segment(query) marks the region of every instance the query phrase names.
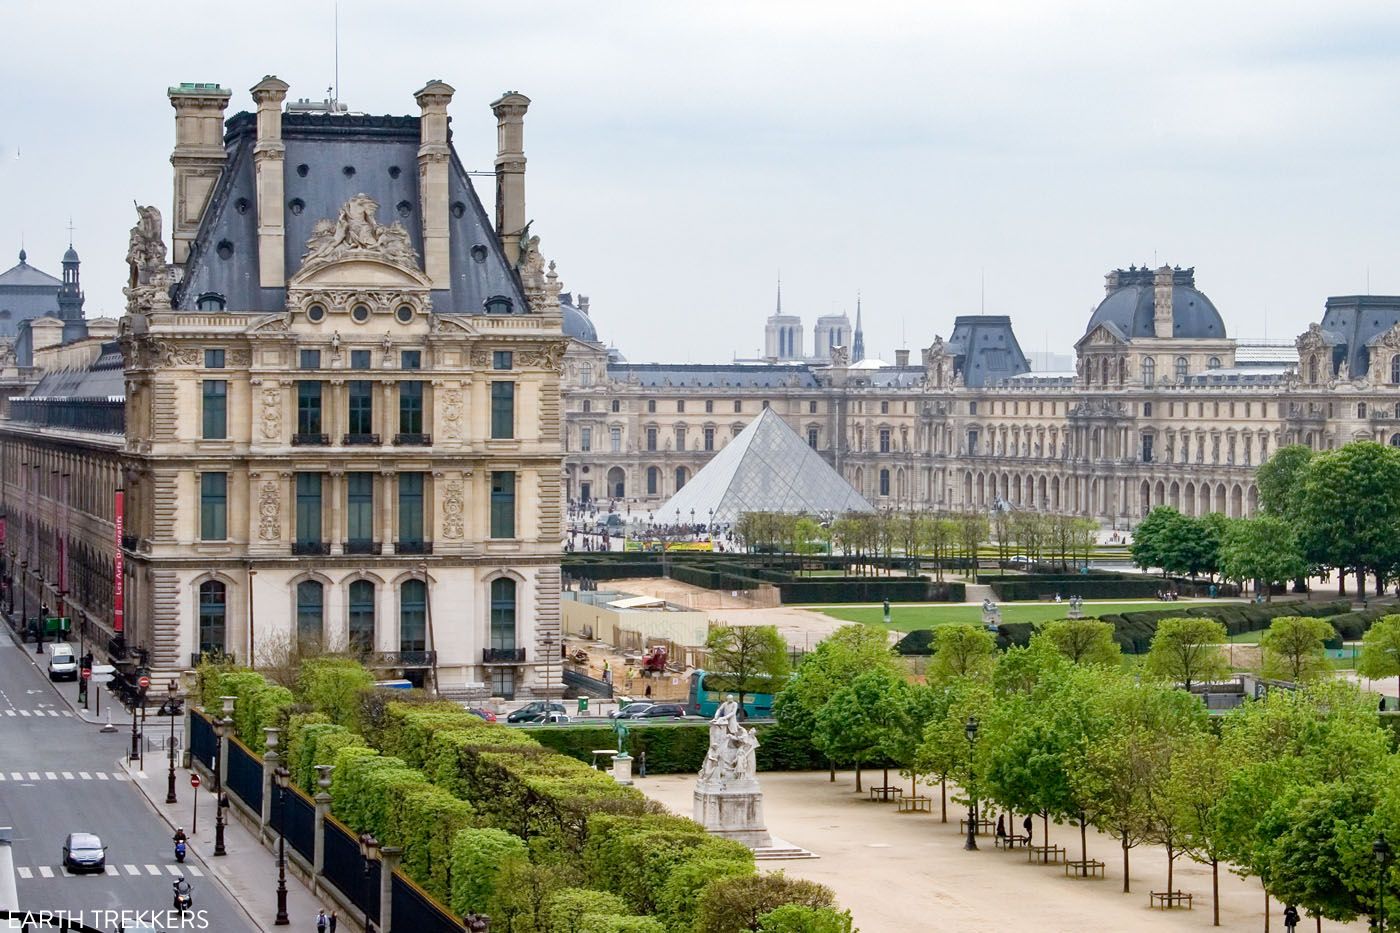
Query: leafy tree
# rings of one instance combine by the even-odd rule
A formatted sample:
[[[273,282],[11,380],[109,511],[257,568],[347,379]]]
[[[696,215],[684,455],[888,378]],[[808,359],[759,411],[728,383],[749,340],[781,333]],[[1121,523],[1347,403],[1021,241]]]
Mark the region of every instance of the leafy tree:
[[[1266,676],[1302,683],[1317,679],[1330,671],[1325,652],[1325,642],[1337,636],[1335,628],[1327,621],[1315,618],[1295,617],[1281,617],[1275,619],[1260,641],[1263,657],[1262,673]]]
[[[1050,640],[1033,638],[1027,647],[1011,647],[998,658],[992,679],[994,691],[1000,696],[1029,693],[1046,680],[1052,680],[1062,675],[1072,664]]]
[[[1259,466],[1256,472],[1256,479],[1261,509],[1265,514],[1296,523],[1301,515],[1303,504],[1303,488],[1309,465],[1313,457],[1313,450],[1306,445],[1296,444],[1279,448],[1271,458]]]
[[[1156,567],[1168,574],[1188,574],[1213,573],[1218,563],[1219,544],[1215,526],[1209,518],[1194,519],[1183,515],[1175,508],[1163,506],[1153,509],[1136,530],[1130,550],[1134,563],[1145,569]]]
[[[1165,569],[1169,539],[1179,535],[1184,517],[1177,509],[1166,506],[1161,506],[1151,510],[1134,532],[1130,550],[1134,564],[1145,570],[1155,567]]]
[[[917,777],[921,772],[919,768],[919,750],[924,740],[924,729],[944,709],[939,690],[923,684],[906,684],[901,700],[904,706],[903,714],[887,731],[881,747],[885,757],[901,766],[901,772],[910,778],[910,797],[917,795]]]
[[[929,669],[930,677],[936,681],[945,681],[949,679],[989,673],[993,668],[996,650],[994,637],[984,629],[971,625],[951,624],[938,627],[934,631],[934,652]]]
[[[816,716],[814,744],[830,757],[854,761],[856,769],[856,790],[861,792],[861,763],[880,754],[899,741],[899,737],[907,728],[909,684],[901,675],[878,669],[861,674],[848,686],[836,692]],[[888,769],[886,765],[884,785],[888,786]]]
[[[1314,457],[1308,467],[1303,486],[1301,536],[1305,552],[1318,564],[1356,570],[1359,594],[1364,597],[1367,572],[1383,576],[1400,564],[1400,449],[1369,441],[1357,441]]]
[[[772,692],[789,672],[789,662],[787,644],[774,626],[718,626],[710,630],[705,644],[710,653],[708,663],[716,673],[708,675],[718,689],[736,693],[741,710],[747,695]]]
[[[1220,803],[1227,787],[1231,768],[1221,750],[1219,738],[1207,731],[1195,735],[1183,743],[1172,759],[1166,790],[1167,797],[1179,823],[1181,843],[1186,854],[1194,860],[1210,864],[1212,873],[1212,895],[1213,925],[1219,926],[1219,862],[1225,857]]]
[[[992,697],[985,684],[963,677],[929,691],[930,707],[925,711],[927,718],[923,727],[922,740],[915,753],[914,771],[935,777],[940,781],[941,821],[947,823],[947,782],[950,777],[961,782],[966,781],[970,772],[971,752],[964,727],[971,716],[982,720],[992,704]]]
[[[1113,638],[1113,624],[1094,619],[1065,619],[1048,622],[1032,638],[1032,642],[1043,640],[1050,644],[1073,664],[1084,665],[1118,666],[1121,662],[1121,649]]]
[[[1400,675],[1400,615],[1387,615],[1374,623],[1363,637],[1361,656],[1356,666],[1357,672],[1362,676],[1372,679],[1380,679]]]
[[[1149,672],[1181,683],[1188,692],[1193,684],[1221,679],[1229,674],[1229,667],[1221,648],[1226,640],[1226,630],[1223,624],[1213,619],[1194,617],[1163,619],[1159,624],[1146,658],[1145,666]]]
[[[1224,513],[1210,512],[1194,520],[1199,536],[1196,546],[1198,550],[1195,567],[1191,572],[1195,574],[1204,573],[1213,576],[1220,572],[1221,546],[1227,528],[1231,521]]]
[[[1220,566],[1222,575],[1230,581],[1258,581],[1263,585],[1266,602],[1272,602],[1272,585],[1305,575],[1307,566],[1291,524],[1286,520],[1267,515],[1261,515],[1253,519],[1235,519],[1227,526],[1220,548]]]
[[[834,908],[820,907],[809,907],[793,904],[788,904],[764,914],[759,918],[758,933],[852,933],[852,919],[849,911],[838,911]]]

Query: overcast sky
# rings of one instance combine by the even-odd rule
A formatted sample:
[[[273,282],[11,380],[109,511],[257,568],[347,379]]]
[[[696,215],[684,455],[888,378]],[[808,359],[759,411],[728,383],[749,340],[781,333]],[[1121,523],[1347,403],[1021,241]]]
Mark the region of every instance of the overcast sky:
[[[1103,273],[1134,262],[1190,264],[1234,337],[1290,339],[1319,317],[1330,294],[1400,293],[1400,53],[1400,5],[1392,2],[927,2],[537,2],[522,4],[340,0],[340,96],[355,111],[416,114],[412,93],[435,76],[455,86],[454,142],[468,169],[490,170],[496,139],[488,102],[509,88],[534,99],[526,122],[527,212],[569,290],[589,294],[599,333],[633,360],[716,362],[758,351],[781,269],[785,310],[804,316],[809,350],[815,317],[863,302],[867,353],[892,359],[895,347],[925,347],[961,313],[1009,313],[1023,349],[1068,351],[1103,292]],[[292,84],[291,96],[322,97],[334,74],[331,0],[244,1],[230,7],[118,0],[70,0],[59,18],[52,3],[5,0],[0,78],[0,270],[10,265],[23,237],[32,264],[57,275],[71,214],[90,316],[119,313],[132,199],[159,205],[169,224],[173,117],[164,88],[182,81],[218,82],[234,91],[229,113],[252,108],[247,89],[269,72]],[[477,179],[478,192],[491,209],[491,179]]]

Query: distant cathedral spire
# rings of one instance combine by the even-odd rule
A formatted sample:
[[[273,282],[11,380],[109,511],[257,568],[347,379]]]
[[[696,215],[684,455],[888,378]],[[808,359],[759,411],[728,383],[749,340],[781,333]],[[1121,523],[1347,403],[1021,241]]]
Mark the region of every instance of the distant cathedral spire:
[[[781,292],[781,277],[779,273],[777,281],[777,294],[775,315],[782,315]]]
[[[857,309],[851,358],[853,363],[861,362],[865,357],[864,339],[863,335],[861,311],[861,299],[858,291]]]

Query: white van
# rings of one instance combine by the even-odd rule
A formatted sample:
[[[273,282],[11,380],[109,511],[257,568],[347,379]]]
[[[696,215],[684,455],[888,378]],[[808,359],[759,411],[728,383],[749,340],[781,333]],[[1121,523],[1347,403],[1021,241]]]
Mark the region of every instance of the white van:
[[[79,673],[77,660],[73,647],[67,642],[57,642],[45,646],[48,653],[48,675],[51,681],[68,680],[77,680]]]

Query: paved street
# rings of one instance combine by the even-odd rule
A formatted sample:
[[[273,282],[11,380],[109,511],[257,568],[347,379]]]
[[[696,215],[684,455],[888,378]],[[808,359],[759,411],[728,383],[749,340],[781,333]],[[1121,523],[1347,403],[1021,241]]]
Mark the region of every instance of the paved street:
[[[20,905],[26,909],[64,909],[74,912],[104,910],[167,910],[171,907],[172,883],[178,876],[190,879],[196,910],[207,911],[208,928],[223,931],[254,930],[247,916],[208,875],[209,869],[193,849],[183,866],[175,863],[169,830],[120,766],[129,744],[129,731],[106,734],[68,709],[54,688],[7,635],[0,635],[0,772],[0,826],[13,826],[13,858]],[[75,831],[96,833],[108,848],[105,873],[73,876],[61,868],[64,836]],[[200,813],[202,837],[212,833],[213,808]],[[159,770],[164,761],[159,752],[146,760],[148,768]],[[149,722],[152,737],[166,719]],[[57,689],[77,693],[73,684],[60,684]],[[181,801],[188,801],[188,785],[181,788]],[[121,723],[120,707],[114,708],[114,721]]]

